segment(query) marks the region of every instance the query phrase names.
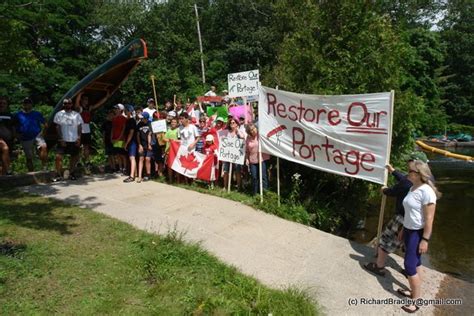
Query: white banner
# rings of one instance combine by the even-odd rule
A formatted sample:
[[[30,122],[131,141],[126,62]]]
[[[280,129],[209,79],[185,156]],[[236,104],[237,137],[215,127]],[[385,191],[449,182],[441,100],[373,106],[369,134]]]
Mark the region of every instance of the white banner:
[[[243,72],[228,74],[228,87],[229,97],[241,97],[259,95],[259,70],[252,70]]]
[[[393,111],[392,107],[393,95],[389,93],[376,93],[370,94],[325,96],[300,94],[273,89],[261,86],[260,91],[258,117],[260,137],[263,151],[276,156],[317,169],[341,175],[359,178],[381,184],[386,184],[386,178],[385,165],[389,162]]]
[[[224,161],[238,164],[243,166],[245,159],[245,139],[234,136],[229,136],[227,130],[219,131],[219,139],[218,158],[220,161]]]

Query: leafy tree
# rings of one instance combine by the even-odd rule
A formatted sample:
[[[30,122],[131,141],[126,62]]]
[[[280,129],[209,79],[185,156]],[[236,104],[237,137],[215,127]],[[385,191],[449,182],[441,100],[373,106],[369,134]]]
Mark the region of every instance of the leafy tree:
[[[423,107],[422,99],[412,91],[402,91],[403,78],[408,76],[404,63],[405,55],[412,53],[412,48],[397,34],[388,18],[380,15],[370,2],[331,1],[316,3],[305,1],[298,1],[291,4],[282,1],[277,4],[280,16],[291,31],[286,33],[278,57],[278,63],[274,70],[274,81],[267,79],[266,84],[277,84],[285,90],[314,94],[344,94],[377,92],[395,90],[395,112],[392,145],[392,157],[395,161],[406,151],[411,150],[413,144],[412,135],[416,127],[415,123]],[[351,212],[354,204],[361,206],[366,202],[372,186],[366,182],[349,178],[331,175],[287,163],[285,167],[287,177],[296,171],[302,174],[307,185],[302,196],[307,196],[307,205],[325,206],[315,208],[315,216],[321,218],[318,210],[329,209],[335,210],[333,216],[338,217],[338,228],[344,230],[354,226],[354,222],[357,218],[357,213]],[[343,195],[347,198],[342,200],[334,197]]]
[[[93,6],[94,1],[68,1],[62,0],[38,1],[26,3],[14,0],[3,3],[2,8],[5,15],[6,24],[2,24],[1,49],[0,61],[1,65],[9,64],[9,66],[2,69],[0,80],[6,94],[16,97],[30,95],[35,101],[50,104],[55,104],[58,98],[70,88],[77,81],[93,69],[95,62],[91,53],[93,38],[92,34],[96,27],[89,19]]]
[[[442,30],[441,35],[448,49],[446,56],[446,67],[445,74],[449,76],[445,84],[445,91],[444,98],[446,102],[444,105],[448,114],[451,116],[454,122],[469,125],[474,125],[474,98],[473,94],[474,88],[474,3],[471,1],[448,1],[447,11],[442,24]]]

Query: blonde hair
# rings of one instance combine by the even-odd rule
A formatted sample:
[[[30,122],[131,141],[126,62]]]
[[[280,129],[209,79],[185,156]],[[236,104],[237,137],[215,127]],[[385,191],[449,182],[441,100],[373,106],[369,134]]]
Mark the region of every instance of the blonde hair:
[[[427,163],[423,162],[420,160],[415,160],[413,163],[414,167],[418,172],[420,176],[422,182],[428,184],[433,190],[438,200],[443,195],[438,190],[433,181],[434,178],[430,169]]]

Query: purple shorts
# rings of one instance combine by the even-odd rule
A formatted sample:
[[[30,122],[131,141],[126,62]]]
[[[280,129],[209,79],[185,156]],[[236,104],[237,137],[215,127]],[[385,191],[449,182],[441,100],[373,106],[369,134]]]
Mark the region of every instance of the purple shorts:
[[[421,265],[421,255],[419,252],[419,246],[421,239],[423,235],[423,229],[417,230],[413,230],[404,228],[403,236],[404,234],[405,252],[404,266],[408,276],[413,276],[417,274],[416,268]]]

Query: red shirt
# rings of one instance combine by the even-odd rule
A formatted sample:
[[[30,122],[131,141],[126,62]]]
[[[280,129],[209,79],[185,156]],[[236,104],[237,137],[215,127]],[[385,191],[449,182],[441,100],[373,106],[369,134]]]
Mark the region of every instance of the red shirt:
[[[124,131],[127,120],[127,118],[120,114],[112,119],[112,140],[124,140],[125,136],[122,132]]]
[[[85,123],[87,124],[91,122],[91,112],[89,111],[84,110],[80,113],[82,118],[84,122]]]
[[[210,144],[209,146],[207,142],[206,141],[204,148],[203,147],[203,152],[205,155],[216,154],[218,147],[215,143]]]

